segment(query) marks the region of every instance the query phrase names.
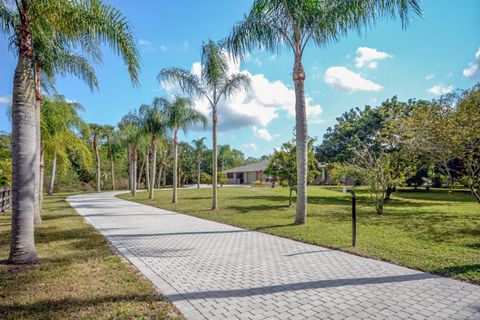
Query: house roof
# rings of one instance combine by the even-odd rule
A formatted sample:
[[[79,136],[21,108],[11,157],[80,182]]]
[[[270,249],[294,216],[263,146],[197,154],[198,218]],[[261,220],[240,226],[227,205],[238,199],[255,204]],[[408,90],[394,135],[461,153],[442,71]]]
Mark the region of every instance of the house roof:
[[[226,173],[242,172],[257,171],[261,171],[265,170],[268,165],[269,161],[267,160],[261,160],[263,161],[248,164],[246,165],[235,168],[230,169],[223,171]]]

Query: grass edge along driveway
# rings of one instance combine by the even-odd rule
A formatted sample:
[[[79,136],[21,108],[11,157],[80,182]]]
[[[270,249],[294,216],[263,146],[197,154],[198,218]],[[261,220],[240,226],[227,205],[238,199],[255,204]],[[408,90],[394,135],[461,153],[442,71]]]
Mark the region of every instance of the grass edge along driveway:
[[[182,319],[176,308],[157,292],[155,287],[132,266],[120,257],[113,253],[106,238],[85,221],[64,199],[71,194],[59,194],[46,197],[42,214],[43,223],[36,227],[35,235],[37,251],[41,262],[32,266],[15,266],[0,264],[0,319],[68,319],[75,315],[75,319],[134,319],[139,320]],[[0,214],[0,260],[6,259],[9,253],[11,212]]]
[[[369,202],[367,190],[357,188],[357,247],[351,247],[351,208],[350,195],[341,193],[340,188],[327,188],[312,185],[309,189],[309,208],[306,226],[293,225],[294,207],[288,207],[288,191],[282,188],[256,187],[249,188],[239,187],[219,188],[219,211],[213,212],[209,209],[211,205],[211,189],[179,189],[179,203],[171,204],[171,190],[157,190],[153,201],[149,200],[147,192],[140,192],[134,199],[128,194],[119,195],[120,198],[227,224],[289,238],[307,243],[323,246],[394,263],[415,269],[480,284],[480,207],[466,191],[438,189],[428,191],[403,189],[393,195],[392,199],[385,207],[384,215],[379,217],[375,215],[373,205]]]

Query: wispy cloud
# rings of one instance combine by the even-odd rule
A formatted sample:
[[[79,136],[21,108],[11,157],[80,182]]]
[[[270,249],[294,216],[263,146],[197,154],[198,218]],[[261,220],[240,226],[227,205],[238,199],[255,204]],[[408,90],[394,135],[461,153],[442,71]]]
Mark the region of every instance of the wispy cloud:
[[[475,56],[474,60],[470,63],[468,67],[463,70],[463,75],[468,78],[480,78],[480,48],[479,48],[475,55]]]
[[[424,78],[428,81],[434,79],[435,75],[433,73],[429,73],[431,74],[429,74]]]
[[[393,57],[391,55],[385,52],[379,51],[376,48],[360,47],[356,50],[357,56],[355,59],[356,67],[360,68],[364,67],[374,69],[378,67],[378,61]]]
[[[453,85],[447,86],[446,86],[442,84],[439,84],[432,87],[427,90],[428,92],[434,95],[441,95],[446,94],[451,92],[455,89]]]
[[[139,46],[142,52],[152,52],[154,51],[154,47],[151,42],[145,39],[141,38],[139,38],[138,41]]]
[[[375,92],[380,90],[384,87],[370,80],[364,78],[359,74],[352,71],[342,66],[335,66],[327,69],[324,75],[324,79],[325,83],[335,88],[340,90],[353,92],[356,91],[373,91]]]
[[[242,146],[246,149],[248,149],[252,151],[258,151],[258,149],[257,145],[253,143],[248,143],[250,144],[245,144]]]
[[[262,128],[258,129],[255,125],[254,127],[253,125],[252,130],[254,134],[254,135],[266,141],[272,141],[273,139],[272,135],[270,133],[267,128]]]

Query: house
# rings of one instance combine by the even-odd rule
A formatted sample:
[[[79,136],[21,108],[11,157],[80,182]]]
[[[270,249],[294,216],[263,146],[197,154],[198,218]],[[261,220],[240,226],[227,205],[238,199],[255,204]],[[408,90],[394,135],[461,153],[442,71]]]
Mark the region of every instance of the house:
[[[226,175],[228,184],[252,184],[256,181],[266,182],[265,181],[264,171],[268,165],[268,160],[263,160],[263,161],[252,163],[239,167],[230,169],[223,171]]]

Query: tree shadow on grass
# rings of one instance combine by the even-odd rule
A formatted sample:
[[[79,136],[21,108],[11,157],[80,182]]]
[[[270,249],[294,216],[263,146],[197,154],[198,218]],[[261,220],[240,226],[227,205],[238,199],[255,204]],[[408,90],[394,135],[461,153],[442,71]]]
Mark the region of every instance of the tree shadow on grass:
[[[131,295],[112,295],[100,297],[92,299],[77,299],[73,298],[57,300],[42,300],[37,302],[26,304],[5,305],[0,308],[0,314],[3,313],[9,314],[15,312],[26,312],[33,316],[41,316],[41,313],[49,312],[62,311],[66,312],[73,309],[94,307],[103,304],[127,302],[140,302],[165,301],[161,296],[151,295],[129,294]]]
[[[449,267],[435,269],[431,271],[433,273],[441,275],[463,279],[472,279],[476,278],[475,283],[480,283],[480,264],[469,264],[467,265],[457,265]]]
[[[290,208],[288,205],[288,201],[286,205],[268,205],[266,204],[262,205],[242,206],[234,205],[226,206],[225,208],[227,209],[236,211],[238,213],[251,213],[257,211],[269,211],[282,209],[286,209]]]

